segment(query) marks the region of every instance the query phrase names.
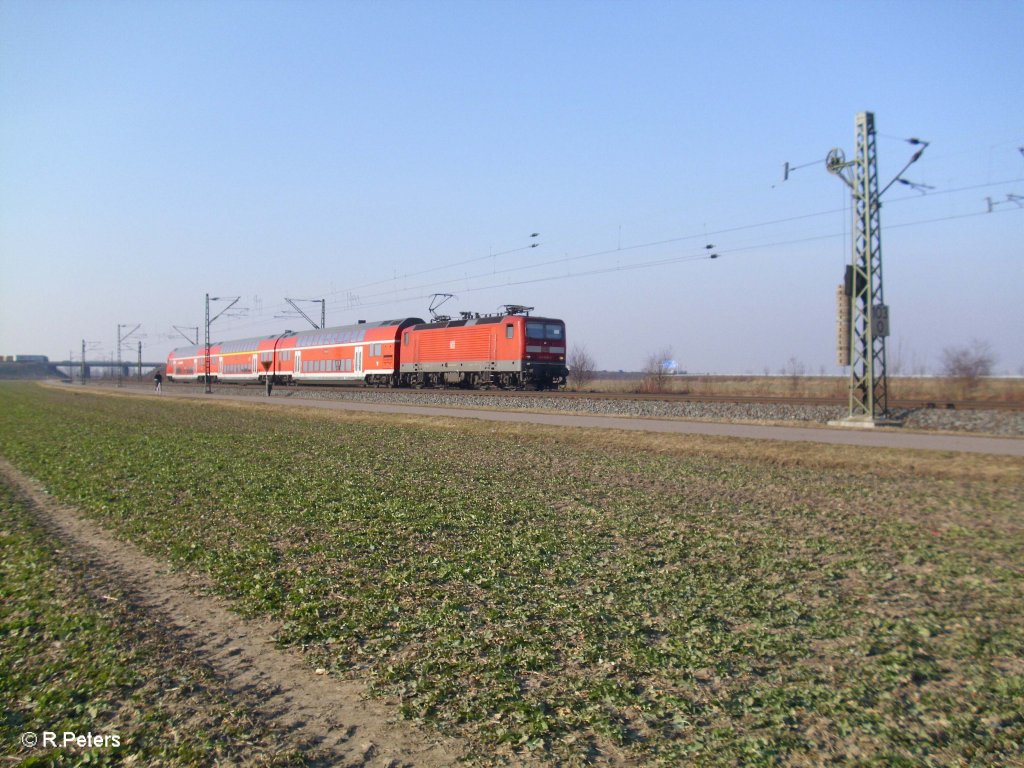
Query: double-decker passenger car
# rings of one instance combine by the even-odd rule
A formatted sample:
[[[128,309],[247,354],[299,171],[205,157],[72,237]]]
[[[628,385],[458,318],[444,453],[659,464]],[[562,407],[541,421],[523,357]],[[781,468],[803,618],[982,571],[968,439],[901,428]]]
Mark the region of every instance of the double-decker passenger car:
[[[266,381],[268,377],[277,382],[316,382],[323,383],[356,382],[388,386],[397,385],[399,335],[405,328],[424,322],[419,318],[406,318],[299,332],[291,332],[210,344],[210,380],[242,383]],[[175,349],[168,355],[167,376],[169,381],[204,381],[206,366],[206,346],[198,345]]]

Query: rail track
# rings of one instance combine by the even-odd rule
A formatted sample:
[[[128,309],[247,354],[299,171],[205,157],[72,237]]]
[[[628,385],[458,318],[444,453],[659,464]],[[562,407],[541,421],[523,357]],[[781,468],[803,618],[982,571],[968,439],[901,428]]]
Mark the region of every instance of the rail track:
[[[470,390],[453,387],[438,389],[405,389],[393,390],[370,388],[365,389],[375,392],[426,392],[435,391],[467,398],[480,397],[508,397],[546,399],[583,399],[617,401],[655,401],[681,403],[688,402],[701,403],[844,407],[848,405],[848,397],[769,396],[765,395],[736,395],[730,394],[595,392],[512,390],[488,389]],[[950,410],[988,410],[1018,412],[1024,410],[1024,402],[1016,401],[932,399],[911,398],[907,399],[890,399],[889,407],[896,410],[918,410],[927,409]],[[364,388],[357,385],[340,384],[323,386],[301,385],[283,385],[294,391],[311,391],[334,392],[347,390],[358,391]],[[232,387],[244,387],[246,384],[228,384]]]
[[[594,399],[708,403],[831,406],[844,407],[849,402],[847,397],[819,397],[713,394],[673,393],[596,393],[560,391],[556,392],[498,392],[485,390],[466,392],[465,394],[509,395],[535,397],[589,398]],[[1017,411],[1024,410],[1024,403],[1011,401],[986,401],[931,399],[889,399],[890,408],[911,410],[926,409],[969,410],[1004,410]]]
[[[449,390],[470,396],[506,396],[548,398],[618,400],[750,404],[830,406],[847,406],[848,397],[753,396],[712,394],[672,393],[600,393],[561,391],[551,392],[487,390]],[[889,399],[890,408],[912,410],[927,409],[966,410],[1002,410],[1017,411],[1024,410],[1024,403],[1012,401],[986,401],[931,399]]]

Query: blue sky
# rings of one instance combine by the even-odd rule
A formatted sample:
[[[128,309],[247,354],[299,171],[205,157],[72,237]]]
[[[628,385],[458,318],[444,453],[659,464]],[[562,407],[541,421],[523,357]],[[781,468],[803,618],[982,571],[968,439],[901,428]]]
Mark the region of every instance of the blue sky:
[[[213,338],[241,337],[306,325],[302,318],[280,318],[286,297],[327,298],[327,324],[426,314],[431,292],[456,293],[446,310],[492,311],[503,303],[522,303],[567,321],[570,341],[585,344],[601,368],[635,369],[664,347],[689,371],[774,373],[795,358],[810,372],[835,373],[835,287],[849,258],[849,194],[820,162],[832,146],[854,155],[854,115],[874,111],[883,186],[915,151],[904,139],[918,136],[931,144],[905,178],[934,188],[923,194],[898,183],[886,193],[882,210],[885,298],[891,308],[890,369],[937,370],[942,349],[980,339],[993,345],[999,371],[1024,372],[1024,210],[1008,195],[1024,196],[1023,2],[189,2],[0,2],[0,353],[78,354],[83,338],[110,356],[119,324],[141,324],[145,358],[160,359],[181,342],[172,327],[201,325],[204,294],[241,297],[247,316],[220,318]],[[786,161],[801,168],[782,181]]]

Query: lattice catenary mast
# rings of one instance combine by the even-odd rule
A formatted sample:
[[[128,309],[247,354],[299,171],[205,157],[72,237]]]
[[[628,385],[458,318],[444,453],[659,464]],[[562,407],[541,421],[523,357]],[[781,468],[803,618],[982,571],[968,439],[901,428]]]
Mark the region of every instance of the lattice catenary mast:
[[[872,425],[882,422],[888,414],[885,339],[889,334],[889,311],[883,295],[880,211],[874,119],[873,112],[861,112],[855,120],[856,158],[848,163],[841,149],[831,149],[826,160],[827,170],[842,179],[851,188],[853,212],[851,264],[847,267],[844,282],[837,294],[839,309],[839,333],[838,356],[840,365],[850,366],[848,423]]]

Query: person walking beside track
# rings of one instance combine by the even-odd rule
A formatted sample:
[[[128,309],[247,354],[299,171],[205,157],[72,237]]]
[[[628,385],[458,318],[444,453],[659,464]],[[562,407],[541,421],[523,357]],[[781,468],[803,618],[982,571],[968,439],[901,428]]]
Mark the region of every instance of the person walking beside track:
[[[155,391],[158,393],[162,393],[162,378],[161,372],[157,371],[154,377],[155,385]]]

